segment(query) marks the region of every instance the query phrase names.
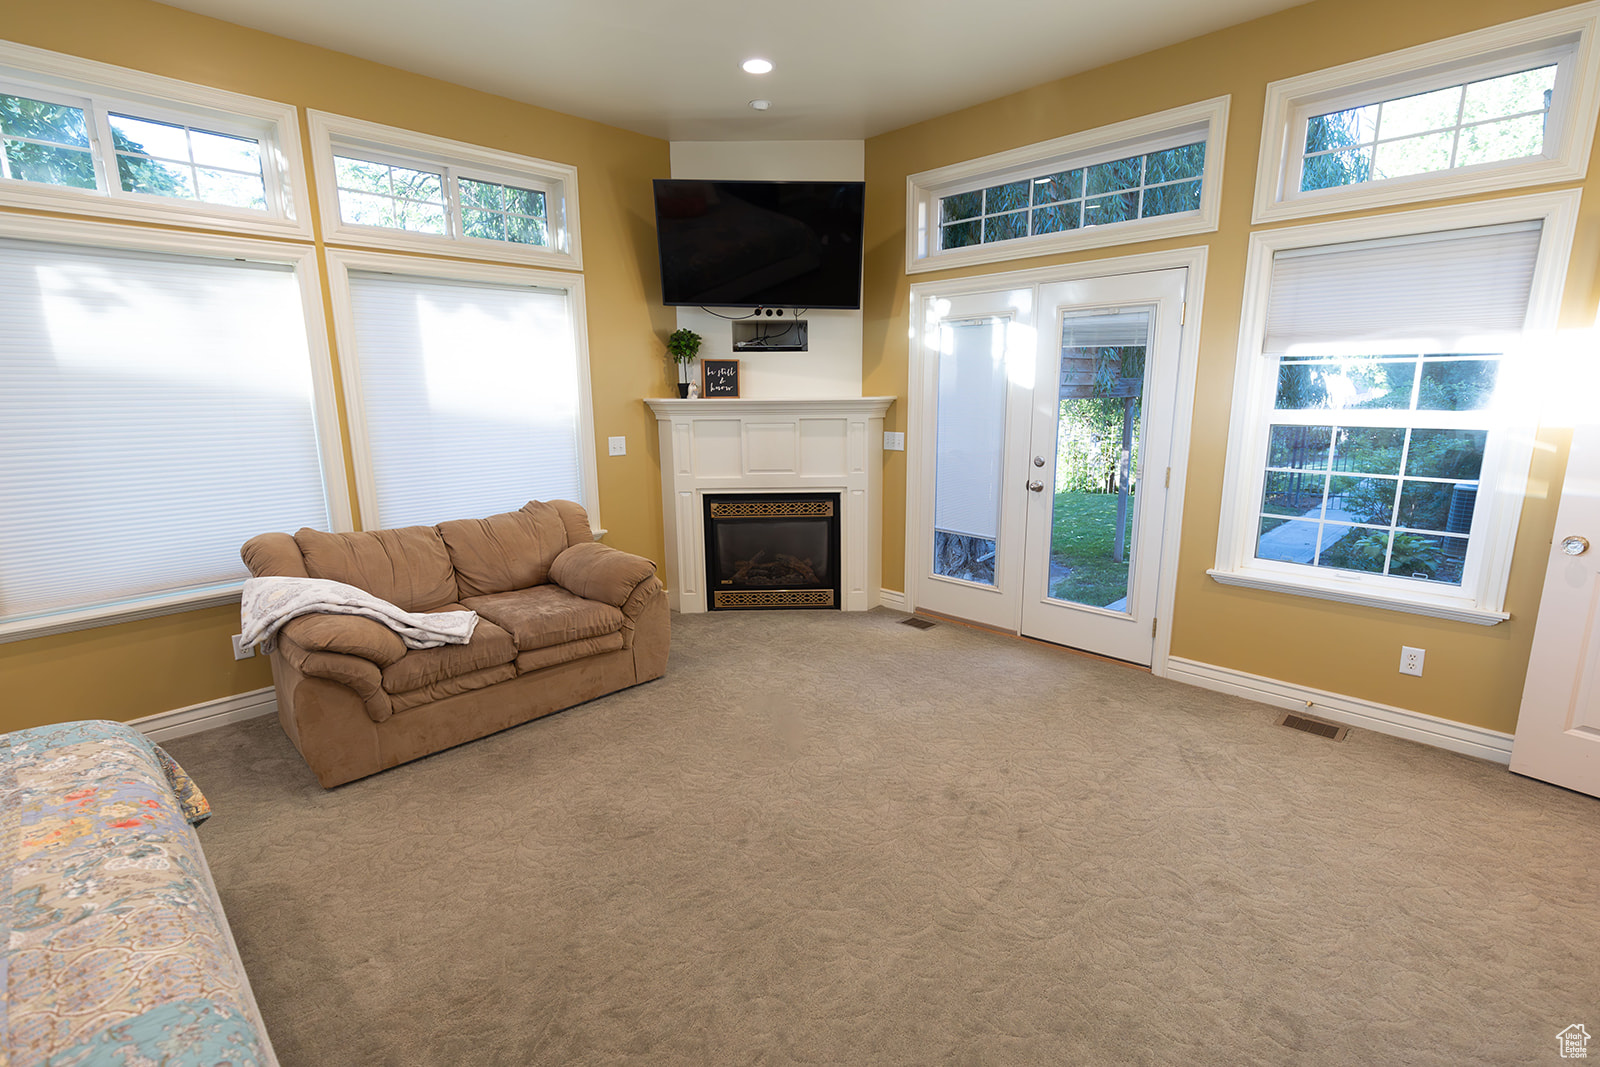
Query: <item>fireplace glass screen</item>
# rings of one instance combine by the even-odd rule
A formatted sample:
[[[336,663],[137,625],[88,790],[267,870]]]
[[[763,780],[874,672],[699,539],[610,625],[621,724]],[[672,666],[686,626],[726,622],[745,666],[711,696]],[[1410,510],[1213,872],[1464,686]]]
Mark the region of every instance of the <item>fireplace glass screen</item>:
[[[838,609],[840,599],[838,494],[761,494],[706,495],[705,500],[707,571],[711,609]]]

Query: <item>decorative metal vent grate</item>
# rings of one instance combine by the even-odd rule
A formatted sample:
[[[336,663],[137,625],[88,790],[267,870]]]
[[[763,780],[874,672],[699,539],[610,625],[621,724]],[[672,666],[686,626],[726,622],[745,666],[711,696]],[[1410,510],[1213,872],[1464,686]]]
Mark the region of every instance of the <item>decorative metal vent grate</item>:
[[[801,607],[832,607],[835,601],[834,591],[830,589],[806,590],[715,591],[713,595],[715,608],[778,608]]]
[[[1309,733],[1336,741],[1344,740],[1348,732],[1348,727],[1318,719],[1291,713],[1286,713],[1279,721],[1279,725]]]
[[[915,616],[911,616],[901,620],[902,624],[921,630],[926,630],[934,627],[936,623],[930,620]]]
[[[710,504],[710,516],[717,519],[754,518],[794,518],[833,517],[835,506],[833,501],[806,501],[756,500],[752,501],[717,501]]]

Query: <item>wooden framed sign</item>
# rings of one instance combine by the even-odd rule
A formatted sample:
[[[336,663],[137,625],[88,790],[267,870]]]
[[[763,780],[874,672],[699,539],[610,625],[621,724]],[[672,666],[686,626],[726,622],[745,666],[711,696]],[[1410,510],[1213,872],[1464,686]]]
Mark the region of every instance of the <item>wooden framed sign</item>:
[[[702,396],[706,398],[736,398],[740,396],[739,379],[739,359],[703,359],[702,364],[703,379],[702,388]]]

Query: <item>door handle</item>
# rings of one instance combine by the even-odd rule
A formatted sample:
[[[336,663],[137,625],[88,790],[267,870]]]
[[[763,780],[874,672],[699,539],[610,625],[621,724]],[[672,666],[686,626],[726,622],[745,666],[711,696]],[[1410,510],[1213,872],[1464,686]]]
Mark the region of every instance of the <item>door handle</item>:
[[[1045,487],[1043,482],[1038,480],[1032,480],[1027,483],[1027,488],[1033,492],[1042,492]]]

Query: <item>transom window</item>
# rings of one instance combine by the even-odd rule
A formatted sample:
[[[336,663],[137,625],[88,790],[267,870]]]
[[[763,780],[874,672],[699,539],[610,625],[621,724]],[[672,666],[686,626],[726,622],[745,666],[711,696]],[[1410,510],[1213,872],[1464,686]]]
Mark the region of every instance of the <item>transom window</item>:
[[[946,249],[1199,210],[1206,146],[1203,140],[1190,144],[956,194],[940,199],[941,249]]]
[[[1216,230],[1220,198],[1220,170],[1229,99],[1223,97],[913,175],[908,180],[907,273]]]
[[[333,240],[379,247],[575,267],[580,266],[576,206],[576,172],[567,166],[312,111],[313,156],[324,195],[325,228]],[[499,246],[492,251],[482,246],[487,241]]]
[[[546,216],[546,194],[541,190],[455,176],[447,168],[429,170],[335,154],[341,218],[351,224],[399,229],[419,233],[446,235],[453,223],[465,237],[540,246],[547,246],[549,233]]]
[[[1543,151],[1546,125],[1558,67],[1551,64],[1538,68],[1313,117],[1308,121],[1300,189],[1306,191],[1537,156]]]
[[[200,216],[234,231],[303,235],[310,227],[297,197],[298,124],[292,107],[0,42],[0,204],[153,221],[194,221]]]
[[[109,116],[120,186],[126,192],[182,198],[263,211],[267,208],[260,143],[257,139],[230,135],[192,126],[148,120],[112,112]]]
[[[208,204],[266,212],[268,205],[260,139],[96,108],[91,101],[78,106],[18,95],[0,95],[0,177],[14,181],[197,201]]]
[[[1269,84],[1254,213],[1255,222],[1583,178],[1586,171],[1600,93],[1600,4],[1590,3]]]

